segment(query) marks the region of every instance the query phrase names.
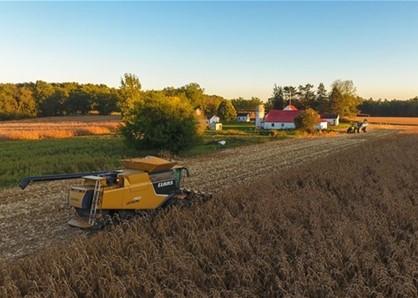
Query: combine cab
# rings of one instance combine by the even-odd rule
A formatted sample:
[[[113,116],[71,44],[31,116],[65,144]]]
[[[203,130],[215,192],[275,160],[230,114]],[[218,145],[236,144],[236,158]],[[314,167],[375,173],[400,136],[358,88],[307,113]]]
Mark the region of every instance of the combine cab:
[[[201,200],[211,197],[202,193],[183,190],[181,186],[183,177],[189,175],[187,168],[180,166],[175,162],[169,161],[155,157],[150,156],[143,158],[127,159],[122,161],[124,169],[116,171],[106,172],[81,173],[50,176],[30,177],[24,178],[20,184],[23,189],[31,182],[83,178],[83,183],[71,187],[68,199],[69,205],[75,209],[76,216],[69,221],[69,225],[81,228],[90,228],[107,216],[112,216],[116,214],[121,217],[130,217],[137,214],[169,206],[173,204],[188,204],[197,199]]]

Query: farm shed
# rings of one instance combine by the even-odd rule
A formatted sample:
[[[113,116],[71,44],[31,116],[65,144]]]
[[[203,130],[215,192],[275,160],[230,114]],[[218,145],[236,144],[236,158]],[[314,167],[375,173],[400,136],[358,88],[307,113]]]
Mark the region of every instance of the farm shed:
[[[220,117],[213,115],[212,117],[208,119],[209,128],[213,130],[222,130],[222,123],[220,123]]]
[[[212,125],[220,122],[220,118],[218,116],[214,115],[208,119],[208,122],[209,126],[213,126]]]
[[[213,122],[215,123],[210,124],[210,129],[213,130],[217,130],[215,131],[221,130],[223,129],[222,124],[223,123],[219,123]]]
[[[249,122],[251,121],[250,117],[250,113],[249,113],[243,112],[245,113],[237,113],[237,118],[235,119],[239,122]]]
[[[323,120],[327,122],[330,125],[338,126],[339,124],[340,116],[337,114],[328,113],[324,113],[322,114],[321,115],[321,120]]]

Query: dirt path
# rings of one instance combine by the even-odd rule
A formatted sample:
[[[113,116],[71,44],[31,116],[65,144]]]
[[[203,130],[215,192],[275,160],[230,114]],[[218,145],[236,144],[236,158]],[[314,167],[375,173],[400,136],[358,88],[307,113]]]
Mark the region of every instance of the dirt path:
[[[226,150],[203,157],[187,159],[183,161],[190,169],[192,176],[186,182],[186,186],[215,193],[221,191],[226,185],[246,183],[255,176],[262,175],[274,175],[279,172],[302,163],[326,156],[333,152],[346,149],[372,139],[388,136],[395,132],[382,130],[360,135],[341,135],[336,137],[295,139],[272,142]],[[70,239],[76,235],[86,235],[83,231],[69,227],[66,223],[73,213],[66,203],[66,195],[70,185],[75,182],[55,182],[32,185],[23,191],[17,188],[12,188],[0,191],[0,260],[28,254],[56,242]]]

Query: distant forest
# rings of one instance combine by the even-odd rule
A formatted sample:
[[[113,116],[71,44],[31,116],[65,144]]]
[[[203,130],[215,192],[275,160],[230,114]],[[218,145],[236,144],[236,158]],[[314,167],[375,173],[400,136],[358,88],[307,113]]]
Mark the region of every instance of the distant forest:
[[[137,77],[127,73],[121,80],[121,86],[118,88],[109,87],[103,84],[82,84],[73,82],[59,83],[49,83],[42,81],[38,81],[34,83],[4,84],[0,84],[0,120],[5,120],[35,117],[71,115],[83,115],[88,113],[94,111],[102,115],[107,115],[113,112],[122,112],[126,105],[126,102],[134,97],[139,98],[148,92],[153,93],[161,93],[166,96],[176,96],[189,101],[193,107],[200,107],[206,114],[211,115],[217,113],[217,108],[224,99],[220,96],[205,94],[204,89],[194,82],[178,88],[168,87],[158,91],[153,90],[147,91],[141,90],[141,85]]]
[[[372,116],[379,116],[386,117],[384,116],[397,117],[418,117],[418,96],[414,98],[407,100],[372,100],[374,99],[363,100],[358,109],[364,114],[368,114]]]
[[[86,114],[92,110],[96,110],[101,114],[106,115],[119,110],[118,104],[120,93],[118,89],[112,88],[105,85],[70,83],[49,83],[42,81],[37,81],[36,83],[0,84],[0,119],[15,119],[31,117],[51,116],[55,116],[77,114]]]
[[[161,90],[142,91],[139,79],[135,75],[125,74],[121,81],[121,87],[113,88],[103,84],[82,84],[74,82],[58,83],[51,83],[40,81],[14,84],[8,83],[0,84],[0,120],[16,119],[34,117],[72,115],[87,114],[93,110],[102,115],[106,115],[123,110],[129,98],[139,97],[148,92],[157,92],[167,96],[174,96],[179,97],[190,102],[193,107],[202,109],[206,116],[217,114],[219,106],[232,105],[236,111],[245,110],[254,110],[256,106],[263,102],[258,98],[245,99],[241,98],[229,100],[217,95],[208,95],[198,83],[191,83],[178,88],[168,87]],[[299,108],[313,108],[321,112],[337,112],[342,115],[347,115],[359,112],[373,116],[393,116],[418,117],[418,97],[408,100],[365,100],[356,95],[355,88],[351,81],[337,81],[333,84],[331,92],[327,92],[322,82],[315,91],[312,84],[301,85],[297,87],[289,86],[282,87],[275,85],[273,89],[273,96],[266,101],[266,109],[281,108],[292,98],[292,103]]]

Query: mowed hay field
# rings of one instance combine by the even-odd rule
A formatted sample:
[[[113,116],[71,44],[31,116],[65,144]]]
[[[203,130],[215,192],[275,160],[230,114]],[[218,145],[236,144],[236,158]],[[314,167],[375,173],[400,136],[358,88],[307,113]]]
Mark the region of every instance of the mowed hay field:
[[[181,209],[172,209],[150,219],[139,218],[94,234],[88,237],[81,237],[64,246],[50,247],[37,254],[0,264],[0,296],[63,297],[189,296],[238,297],[281,296],[336,297],[416,297],[418,293],[418,155],[418,135],[398,135],[370,141],[328,157],[305,164],[281,174],[258,176],[243,186],[233,186],[220,193],[207,203]]]
[[[11,121],[0,121],[0,140],[34,140],[50,138],[67,138],[76,136],[91,135],[98,135],[113,134],[119,129],[121,121],[119,116],[74,116],[50,117],[30,119]]]

